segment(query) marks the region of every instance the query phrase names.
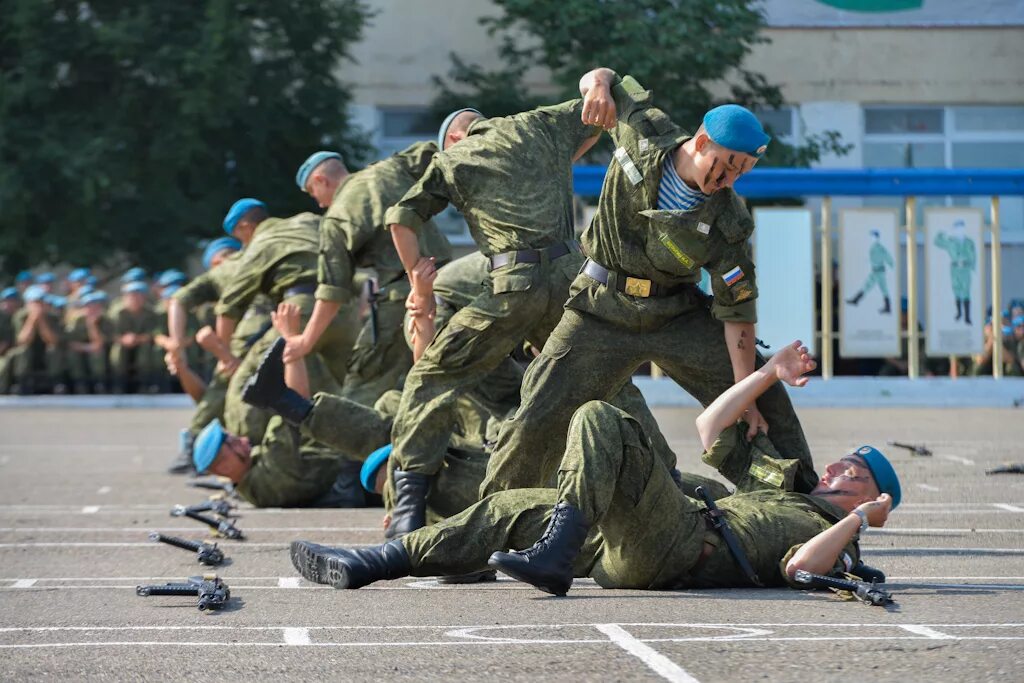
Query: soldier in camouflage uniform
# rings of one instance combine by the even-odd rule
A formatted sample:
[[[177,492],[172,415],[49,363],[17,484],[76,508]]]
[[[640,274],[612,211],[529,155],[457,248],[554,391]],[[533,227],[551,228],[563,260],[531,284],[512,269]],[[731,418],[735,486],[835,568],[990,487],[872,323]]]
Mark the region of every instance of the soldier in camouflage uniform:
[[[679,491],[666,468],[652,452],[641,427],[626,414],[601,401],[588,402],[574,413],[559,471],[558,489],[518,489],[493,494],[453,518],[377,547],[353,549],[327,547],[304,541],[292,542],[292,563],[306,579],[340,588],[358,588],[380,579],[468,572],[490,565],[552,594],[565,595],[574,576],[590,576],[605,588],[671,589],[716,587],[783,586],[791,583],[798,568],[817,573],[853,569],[859,558],[858,538],[869,525],[882,526],[900,498],[899,480],[887,459],[874,448],[863,447],[832,464],[808,494],[792,490],[799,462],[760,452],[758,443],[769,443],[762,434],[751,444],[736,421],[750,402],[780,379],[799,386],[814,363],[797,341],[714,401],[697,421],[707,460],[735,483],[738,492],[718,502],[754,572],[753,579],[742,572],[719,535],[706,523],[701,504]],[[504,552],[507,548],[528,548],[519,552]]]
[[[94,393],[99,394],[106,393],[109,351],[115,334],[113,321],[104,313],[108,298],[105,292],[97,291],[82,296],[76,301],[81,313],[72,317],[66,327],[65,337],[67,345],[66,354],[68,370],[76,394]]]
[[[375,291],[371,295],[372,314],[359,332],[342,387],[342,395],[362,404],[371,405],[386,391],[399,387],[412,364],[412,358],[402,339],[401,327],[409,285],[384,219],[385,211],[403,197],[423,173],[437,149],[433,142],[414,143],[405,150],[355,173],[348,172],[339,153],[318,152],[310,156],[298,171],[296,183],[326,210],[320,228],[320,246],[315,307],[303,334],[289,341],[285,354],[287,360],[304,356],[316,345],[327,326],[343,305],[350,305],[353,293],[353,276],[356,268],[372,269],[376,275]],[[428,220],[419,231],[421,252],[436,259],[439,264],[451,259],[451,249],[447,240],[432,222]]]
[[[161,322],[152,306],[145,300],[149,288],[144,281],[133,281],[122,286],[121,306],[110,313],[113,323],[114,339],[110,353],[111,370],[115,393],[121,393],[134,381],[139,392],[157,393],[166,382],[166,377],[158,348],[154,345],[153,340]]]
[[[25,289],[22,296],[25,306],[14,313],[12,318],[15,346],[9,353],[10,389],[12,393],[30,394],[42,389],[44,384],[58,393],[64,393],[62,356],[63,326],[60,317],[47,302],[45,289],[38,285],[32,285]]]
[[[393,432],[396,498],[393,524],[388,533],[397,536],[422,526],[425,495],[441,464],[457,397],[485,380],[524,339],[540,348],[559,319],[569,286],[584,259],[574,238],[572,199],[572,163],[595,143],[601,129],[581,122],[582,100],[575,100],[507,117],[485,119],[475,110],[454,111],[440,128],[439,143],[445,150],[436,155],[419,182],[385,216],[406,271],[410,272],[425,258],[419,253],[416,230],[450,203],[463,212],[475,242],[490,262],[489,285],[471,302],[456,313],[439,332],[409,374]],[[434,305],[429,284],[413,294],[418,309],[426,311]],[[640,403],[630,414],[646,410],[638,391],[628,397]],[[613,388],[612,395],[628,382],[628,378]]]
[[[275,305],[285,300],[298,305],[305,321],[313,310],[319,242],[318,229],[320,218],[310,212],[283,219],[269,217],[264,204],[256,200],[244,199],[237,201],[224,220],[224,230],[246,245],[232,279],[225,286],[215,310],[217,314],[217,334],[224,343],[228,343],[238,322],[259,294],[266,295]],[[307,359],[307,368],[314,391],[340,392],[357,330],[354,308],[334,317]],[[229,382],[225,408],[225,425],[234,434],[264,434],[269,414],[254,409],[241,400],[242,387],[255,370],[261,358],[280,334],[271,328],[250,349]]]
[[[11,352],[15,345],[16,339],[13,316],[19,309],[21,304],[20,293],[17,287],[13,286],[3,289],[0,293],[0,394],[8,393],[10,386],[10,364]]]
[[[621,79],[608,69],[598,69],[581,79],[583,120],[608,126],[617,149],[606,173],[596,216],[581,238],[588,260],[574,282],[562,318],[526,374],[519,412],[503,425],[480,496],[502,490],[543,485],[554,475],[560,455],[557,436],[565,434],[574,411],[590,400],[607,401],[644,362],[654,362],[704,406],[763,361],[755,354],[756,286],[748,239],[755,225],[741,200],[730,187],[738,176],[750,169],[764,151],[768,138],[752,113],[734,104],[709,111],[695,137],[688,135],[652,104],[651,96],[631,76]],[[770,389],[747,414],[751,437],[771,424],[773,441],[786,453],[804,464],[796,490],[807,492],[816,484],[806,440],[783,386]],[[711,275],[714,296],[710,308],[697,287],[703,266]]]

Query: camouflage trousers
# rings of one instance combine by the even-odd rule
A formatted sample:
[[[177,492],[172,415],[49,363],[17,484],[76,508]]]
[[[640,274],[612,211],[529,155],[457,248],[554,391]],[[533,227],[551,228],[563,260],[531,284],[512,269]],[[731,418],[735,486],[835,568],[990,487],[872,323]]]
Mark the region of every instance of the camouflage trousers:
[[[108,353],[105,349],[98,352],[68,350],[66,354],[66,362],[69,376],[73,383],[90,382],[106,382],[108,367]]]
[[[111,345],[110,356],[111,380],[117,387],[124,387],[133,377],[140,384],[158,384],[166,379],[167,374],[162,359],[162,351],[153,344],[144,344],[129,348],[118,343]]]
[[[495,493],[441,523],[414,531],[401,539],[410,556],[413,576],[454,575],[483,569],[492,551],[529,548],[544,532],[554,504],[564,501],[578,508],[591,525],[590,534],[574,565],[575,576],[592,576],[603,588],[672,588],[687,580],[708,536],[698,502],[684,495],[659,457],[652,450],[640,424],[629,415],[608,404],[592,400],[578,409],[570,422],[565,452],[558,470],[558,489],[518,489]]]
[[[404,339],[403,322],[405,318],[405,300],[409,292],[409,283],[405,279],[391,285],[376,305],[376,327],[372,317],[367,320],[360,331],[354,345],[345,376],[341,395],[363,405],[371,405],[387,391],[399,388],[406,374],[412,366],[412,354]]]
[[[227,390],[229,380],[219,373],[214,371],[203,395],[197,404],[190,423],[189,432],[194,438],[214,419],[219,419],[223,422]]]
[[[654,299],[630,298],[581,275],[574,285],[562,319],[551,334],[540,356],[529,366],[524,381],[521,406],[514,417],[503,424],[480,497],[503,490],[541,486],[555,473],[561,450],[559,435],[564,435],[575,409],[591,400],[608,401],[644,362],[656,362],[673,380],[705,406],[734,384],[731,360],[725,345],[723,323],[713,319],[700,294],[687,292],[677,296]],[[782,384],[776,384],[759,398],[756,404],[771,428],[772,439],[781,453],[802,463],[795,490],[807,492],[817,483],[809,448],[789,398]],[[756,364],[764,364],[759,355]]]
[[[344,378],[355,338],[355,307],[342,309],[331,323],[312,352],[305,359],[311,392],[341,393],[341,382]],[[265,431],[272,412],[247,405],[242,399],[242,391],[246,382],[253,375],[266,352],[280,335],[272,327],[250,347],[241,363],[229,380],[225,401],[224,422],[228,432],[239,435],[245,435],[258,440]],[[315,303],[312,295],[302,294],[287,299],[300,307],[302,318],[301,325],[305,327]]]
[[[49,347],[38,340],[31,344],[10,349],[5,356],[7,360],[7,371],[10,385],[20,385],[23,390],[27,387],[31,389],[33,384],[37,380],[54,385],[62,382],[65,369],[65,356],[63,348],[59,346]]]

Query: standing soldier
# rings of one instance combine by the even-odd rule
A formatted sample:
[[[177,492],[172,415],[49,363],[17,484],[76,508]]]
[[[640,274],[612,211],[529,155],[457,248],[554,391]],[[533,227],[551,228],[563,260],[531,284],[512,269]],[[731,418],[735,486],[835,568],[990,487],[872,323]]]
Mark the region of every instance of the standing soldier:
[[[233,205],[224,219],[223,230],[246,245],[231,280],[226,282],[216,309],[216,333],[224,344],[229,344],[237,325],[258,295],[266,295],[275,306],[285,300],[298,306],[305,322],[315,306],[314,293],[317,288],[317,266],[319,251],[319,215],[304,213],[285,219],[270,217],[264,203],[254,199],[241,199]],[[355,309],[344,315],[335,316],[313,349],[307,368],[313,390],[338,392],[345,375],[356,334]],[[275,329],[269,329],[249,350],[229,382],[225,410],[225,426],[235,434],[263,434],[270,413],[255,410],[241,400],[242,386],[255,370],[261,357],[280,335]]]
[[[122,285],[121,307],[112,313],[114,340],[110,353],[112,380],[115,393],[124,393],[133,382],[139,392],[158,393],[165,374],[156,348],[153,343],[154,334],[160,322],[155,312],[146,300],[149,288],[144,280],[135,280]]]
[[[755,226],[744,204],[731,188],[736,179],[751,169],[765,151],[769,138],[752,112],[735,104],[709,110],[695,136],[687,134],[652,104],[652,94],[629,76],[621,79],[610,69],[596,69],[580,79],[583,122],[607,125],[617,148],[607,170],[596,215],[581,237],[588,260],[573,284],[563,315],[538,357],[527,370],[519,412],[503,424],[481,496],[501,490],[545,485],[554,475],[560,458],[559,440],[565,435],[574,411],[590,400],[606,401],[644,362],[653,362],[704,406],[755,369],[756,282],[748,240]],[[748,438],[772,426],[772,438],[781,450],[802,463],[795,488],[806,493],[816,484],[808,446],[785,389],[775,385],[747,409]],[[709,303],[698,288],[702,267],[710,273],[714,295]]]
[[[958,219],[954,224],[952,237],[944,232],[938,232],[934,242],[935,246],[947,252],[950,258],[950,278],[957,311],[955,320],[959,321],[963,318],[966,325],[971,326],[970,310],[971,280],[972,272],[977,268],[977,259],[974,241],[965,235],[965,222]]]
[[[106,393],[107,387],[109,348],[114,336],[114,324],[105,314],[105,308],[108,298],[104,291],[89,293],[77,299],[76,306],[81,309],[80,313],[72,317],[66,328],[67,352],[67,363],[71,380],[76,394],[94,393],[99,394]]]
[[[869,257],[871,272],[861,290],[854,296],[846,301],[849,305],[857,305],[865,294],[871,291],[873,287],[877,286],[884,297],[884,306],[878,313],[887,314],[891,313],[891,305],[886,274],[887,268],[893,268],[895,264],[891,254],[880,241],[880,232],[872,229],[871,234],[874,239],[869,251]]]
[[[297,185],[327,211],[320,226],[318,285],[315,292],[316,302],[312,315],[302,334],[289,340],[285,355],[289,361],[304,356],[316,345],[324,331],[343,305],[351,305],[355,267],[375,270],[377,282],[370,294],[371,315],[358,335],[343,384],[342,395],[365,405],[372,405],[384,392],[398,387],[413,363],[401,331],[405,300],[410,290],[399,258],[384,220],[385,211],[402,198],[422,174],[438,149],[432,142],[421,142],[355,173],[349,173],[339,153],[324,151],[316,152],[303,163],[296,176]],[[433,222],[428,221],[419,232],[421,252],[441,263],[451,259],[451,247]]]

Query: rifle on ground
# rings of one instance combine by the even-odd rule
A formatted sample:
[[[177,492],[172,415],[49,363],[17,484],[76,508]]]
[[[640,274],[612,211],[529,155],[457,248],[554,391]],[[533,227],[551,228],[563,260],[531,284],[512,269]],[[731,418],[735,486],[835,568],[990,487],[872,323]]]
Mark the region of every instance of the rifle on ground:
[[[892,446],[909,450],[914,456],[932,456],[933,452],[923,445],[907,444],[894,441],[889,441],[888,444]]]
[[[201,564],[212,566],[220,565],[224,559],[223,552],[218,548],[216,543],[210,544],[211,543],[191,541],[177,537],[165,535],[155,531],[150,533],[149,538],[155,542],[161,542],[169,545],[187,550],[193,551],[197,553],[197,561]]]
[[[234,526],[230,520],[220,520],[209,517],[193,511],[183,506],[176,506],[171,511],[171,516],[177,517],[184,516],[205,524],[217,532],[216,533],[224,537],[235,540],[244,540],[244,535],[241,530]]]
[[[161,585],[138,585],[136,591],[138,596],[189,595],[198,596],[197,606],[200,611],[220,609],[230,600],[230,589],[215,573],[207,575],[189,577],[185,583],[168,583]]]
[[[829,588],[848,592],[855,598],[863,603],[875,606],[883,606],[894,602],[891,593],[879,587],[876,580],[869,583],[816,574],[801,570],[796,570],[795,579],[798,583],[806,584],[814,588]]]
[[[1005,473],[1024,474],[1024,463],[1017,463],[1013,464],[1006,464],[986,471],[986,474],[1000,474]]]

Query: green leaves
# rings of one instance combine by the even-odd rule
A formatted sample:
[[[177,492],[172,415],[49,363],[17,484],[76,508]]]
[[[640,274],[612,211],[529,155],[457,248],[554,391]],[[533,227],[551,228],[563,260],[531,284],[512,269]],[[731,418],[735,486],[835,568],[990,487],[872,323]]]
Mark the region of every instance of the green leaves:
[[[322,147],[336,149],[357,166],[368,151],[364,140],[349,127],[344,115],[351,96],[333,76],[336,66],[349,58],[349,47],[360,39],[369,11],[360,0],[151,0],[147,2],[0,0],[0,154],[0,269],[9,272],[56,257],[67,262],[120,265],[137,262],[153,269],[179,264],[200,240],[218,236],[224,211],[240,196],[259,196],[280,216],[311,208],[309,201],[289,180],[309,152]]]

